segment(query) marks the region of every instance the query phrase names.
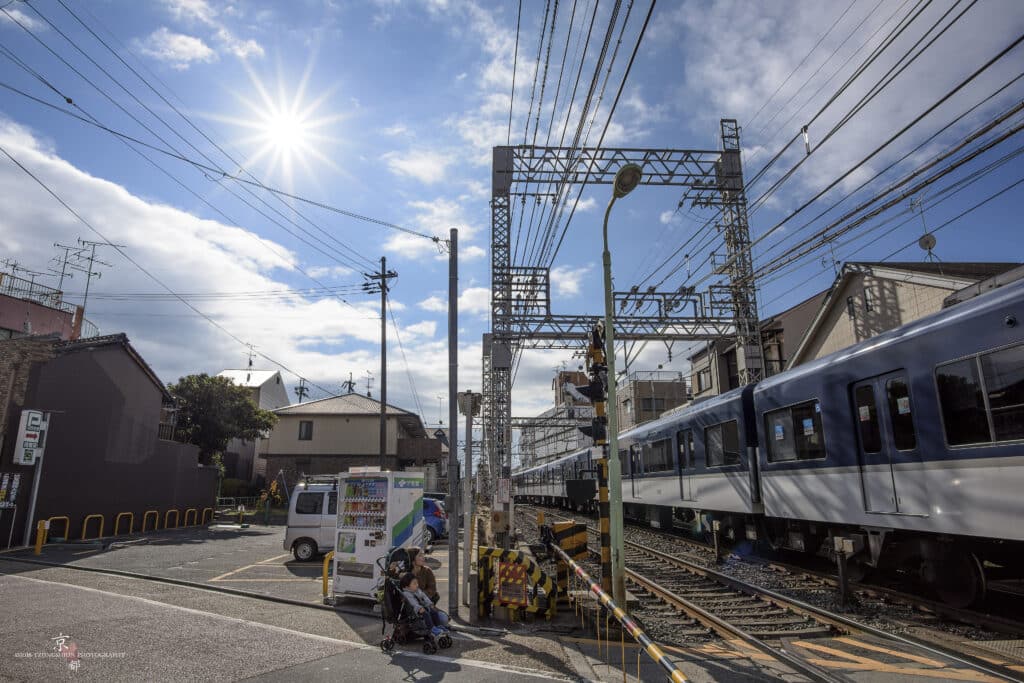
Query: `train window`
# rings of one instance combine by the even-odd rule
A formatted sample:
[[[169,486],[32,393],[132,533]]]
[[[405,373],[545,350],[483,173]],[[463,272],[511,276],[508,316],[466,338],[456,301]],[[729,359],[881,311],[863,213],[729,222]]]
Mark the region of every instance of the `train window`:
[[[888,380],[886,384],[886,390],[890,419],[892,424],[894,443],[897,450],[909,450],[916,447],[916,438],[911,410],[909,387],[903,377],[895,379]]]
[[[737,421],[733,420],[714,426],[705,429],[705,444],[707,463],[707,467],[716,467],[740,463],[739,450],[739,437]]]
[[[950,446],[988,442],[992,441],[979,372],[977,358],[971,358],[940,366],[936,371],[938,391],[947,442]]]
[[[692,430],[688,429],[677,432],[678,461],[680,469],[686,469],[694,466],[694,443]]]
[[[671,443],[670,439],[665,439],[650,443],[643,444],[642,451],[643,464],[645,472],[652,472],[667,471],[672,469],[672,464]]]
[[[826,457],[820,407],[818,400],[811,400],[789,407],[765,413],[765,425],[768,443],[768,462],[778,462],[800,460],[821,459]]]
[[[878,453],[881,449],[881,439],[873,387],[866,384],[856,387],[854,394],[855,405],[862,447],[865,453]]]
[[[1024,344],[986,354],[981,357],[985,388],[988,398],[992,424],[996,441],[1024,439]]]

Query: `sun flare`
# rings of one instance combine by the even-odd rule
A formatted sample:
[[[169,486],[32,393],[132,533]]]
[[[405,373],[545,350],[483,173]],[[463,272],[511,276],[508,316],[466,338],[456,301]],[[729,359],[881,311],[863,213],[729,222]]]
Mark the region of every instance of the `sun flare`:
[[[334,93],[334,87],[320,88],[311,96],[312,87],[309,81],[313,64],[309,64],[291,93],[286,88],[287,79],[279,73],[275,87],[267,84],[253,71],[249,70],[250,89],[248,93],[239,92],[235,95],[244,108],[238,115],[216,117],[249,132],[237,141],[247,149],[246,168],[260,168],[276,182],[282,182],[289,189],[293,188],[297,169],[301,168],[307,178],[316,182],[319,174],[315,167],[325,165],[335,170],[341,170],[328,154],[339,140],[338,125],[348,115],[325,112],[326,104]]]

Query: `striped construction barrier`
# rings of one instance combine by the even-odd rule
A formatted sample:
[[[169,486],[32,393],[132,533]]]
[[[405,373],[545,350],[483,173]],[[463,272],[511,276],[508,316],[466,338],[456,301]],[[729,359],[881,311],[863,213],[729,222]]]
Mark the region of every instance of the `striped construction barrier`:
[[[688,680],[656,643],[652,641],[634,620],[620,607],[616,605],[609,593],[603,590],[582,567],[572,560],[566,553],[556,546],[552,546],[552,551],[559,560],[567,564],[578,578],[588,585],[590,590],[609,613],[641,647],[648,656],[662,667],[673,682],[683,682]]]
[[[571,521],[554,523],[552,527],[555,541],[559,547],[574,559],[585,559],[588,554],[586,524]]]
[[[555,584],[547,574],[541,570],[532,557],[521,551],[479,546],[478,551],[478,612],[480,616],[489,616],[500,577],[498,563],[515,564],[522,566],[525,573],[525,578],[533,587],[533,597],[525,607],[518,601],[508,604],[515,609],[535,614],[542,613],[548,620],[553,617],[557,608]],[[541,607],[538,589],[542,589],[547,597],[547,604]]]

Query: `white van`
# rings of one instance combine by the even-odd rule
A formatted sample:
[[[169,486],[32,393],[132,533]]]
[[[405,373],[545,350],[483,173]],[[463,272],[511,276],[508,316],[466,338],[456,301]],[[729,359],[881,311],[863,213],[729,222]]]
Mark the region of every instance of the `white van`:
[[[337,495],[336,484],[299,482],[295,488],[290,499],[287,526],[283,546],[285,550],[293,553],[297,561],[312,561],[319,553],[326,553],[334,549],[334,539],[337,523]]]

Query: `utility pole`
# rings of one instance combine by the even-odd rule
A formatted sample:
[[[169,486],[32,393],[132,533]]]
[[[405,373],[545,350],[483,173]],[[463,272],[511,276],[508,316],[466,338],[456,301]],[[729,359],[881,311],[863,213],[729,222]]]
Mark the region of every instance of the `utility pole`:
[[[88,265],[84,270],[86,277],[86,285],[82,307],[82,315],[84,319],[88,298],[90,286],[92,277],[101,277],[101,271],[93,271],[94,264],[109,267],[113,265],[96,259],[96,248],[99,246],[108,246],[118,248],[125,248],[125,245],[117,245],[107,242],[101,242],[85,240],[79,238],[78,243],[83,247],[82,251],[89,250],[89,256],[82,259],[87,261]]]
[[[380,424],[379,447],[380,467],[382,471],[386,469],[386,462],[387,430],[386,426],[387,394],[387,341],[386,327],[388,314],[387,305],[387,296],[389,289],[388,280],[398,277],[396,272],[386,270],[386,257],[381,257],[381,264],[379,273],[363,274],[369,281],[363,284],[363,290],[369,293],[379,292],[381,296],[381,342],[380,401]]]
[[[481,412],[482,394],[466,391],[458,394],[458,409],[466,418],[464,466],[464,476],[462,492],[463,540],[464,551],[463,566],[463,579],[464,593],[463,604],[470,605],[475,591],[469,583],[475,569],[473,558],[475,558],[473,536],[475,529],[475,500],[473,492],[472,436],[473,418]],[[450,531],[450,535],[456,532]]]
[[[299,385],[295,388],[295,392],[297,396],[300,403],[303,402],[304,398],[309,395],[309,389],[306,385],[306,379],[300,377],[299,381]]]
[[[458,415],[457,408],[458,350],[457,345],[458,323],[458,230],[453,227],[450,231],[449,251],[449,298],[448,325],[449,366],[449,427],[448,492],[454,504],[455,519],[458,520],[459,505],[457,442]],[[449,531],[449,613],[458,614],[459,576],[457,521],[455,529]],[[465,552],[470,554],[470,549],[467,545]]]
[[[354,385],[353,376],[351,372],[350,372],[348,380],[343,382],[342,385],[343,389],[345,389],[348,394],[354,393]]]

